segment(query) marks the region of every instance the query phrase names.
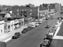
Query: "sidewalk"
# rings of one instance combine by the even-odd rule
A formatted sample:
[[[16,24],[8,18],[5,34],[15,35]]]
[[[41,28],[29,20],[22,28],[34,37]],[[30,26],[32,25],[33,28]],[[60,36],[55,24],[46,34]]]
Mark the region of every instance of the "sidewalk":
[[[10,40],[11,39],[9,34],[2,34],[0,37],[0,41],[2,42],[6,42]]]
[[[24,26],[22,26],[18,29],[10,32],[8,33],[2,34],[0,37],[0,41],[3,42],[7,42],[11,40],[13,35],[14,35],[14,33],[18,31],[19,32],[23,31],[24,28],[28,28],[27,27],[25,24]]]

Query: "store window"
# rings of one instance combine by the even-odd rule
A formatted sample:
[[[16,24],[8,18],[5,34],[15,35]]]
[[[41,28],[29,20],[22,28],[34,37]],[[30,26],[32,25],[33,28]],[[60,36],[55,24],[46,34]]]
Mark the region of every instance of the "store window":
[[[7,30],[7,26],[5,24],[4,29],[5,30]]]
[[[18,29],[18,23],[14,24],[15,28],[13,29]]]
[[[10,25],[9,24],[8,29],[10,29]]]
[[[1,31],[2,33],[2,30]]]
[[[6,33],[10,32],[10,25],[8,25],[6,26],[5,24],[4,29],[5,34]]]

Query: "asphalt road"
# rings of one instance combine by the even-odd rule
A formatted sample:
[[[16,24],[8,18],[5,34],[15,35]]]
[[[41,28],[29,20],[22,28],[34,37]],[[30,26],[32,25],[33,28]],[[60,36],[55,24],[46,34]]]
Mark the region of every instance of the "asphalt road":
[[[60,40],[57,39],[53,40],[50,47],[63,47],[63,40]]]
[[[45,29],[44,27],[46,23],[45,22],[43,23],[38,27],[23,35],[21,35],[21,37],[19,39],[15,40],[11,40],[11,41],[7,43],[7,47],[39,47],[40,44],[42,40],[47,32],[48,29]]]
[[[20,36],[20,38],[16,40],[11,40],[11,41],[7,43],[7,47],[41,47],[39,46],[41,42],[42,40],[43,42],[43,39],[46,33],[48,33],[48,29],[44,28],[47,24],[47,23],[52,25],[54,21],[52,19],[53,22],[52,23],[48,20],[47,22],[43,22],[39,27],[37,27],[25,34]],[[54,40],[51,45],[50,47],[52,47],[53,43],[54,41],[54,45],[56,42]]]
[[[50,47],[63,47],[63,40],[61,39],[57,39],[53,40]],[[63,36],[63,22],[61,26],[61,27],[58,33],[57,32],[57,36]]]
[[[59,36],[63,36],[63,24],[62,22],[61,27],[58,33],[56,34]]]

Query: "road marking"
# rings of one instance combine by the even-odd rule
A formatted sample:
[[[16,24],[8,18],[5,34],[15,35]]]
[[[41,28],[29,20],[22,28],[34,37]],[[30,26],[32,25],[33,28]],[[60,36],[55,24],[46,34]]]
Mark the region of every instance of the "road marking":
[[[61,27],[60,27],[62,23],[61,21],[60,23],[58,23],[57,29],[53,37],[53,39],[58,39],[63,40],[63,36],[58,36],[57,34],[59,31]]]
[[[57,36],[58,31],[59,33],[60,27],[58,27],[54,35],[55,36]]]
[[[53,39],[56,39],[63,40],[63,36],[54,36]]]

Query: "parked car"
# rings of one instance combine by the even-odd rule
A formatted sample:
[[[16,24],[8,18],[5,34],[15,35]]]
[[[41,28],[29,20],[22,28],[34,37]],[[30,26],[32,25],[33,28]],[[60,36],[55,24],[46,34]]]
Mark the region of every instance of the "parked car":
[[[51,44],[52,40],[52,36],[47,34],[46,35],[46,36],[43,40],[40,45],[40,47],[49,47]]]
[[[30,22],[28,25],[28,26],[33,27],[35,27],[35,22]]]
[[[23,34],[28,32],[29,31],[33,29],[33,27],[27,27],[29,28],[25,28],[22,32]]]
[[[47,29],[51,27],[50,25],[46,25],[45,29],[46,27]]]
[[[28,26],[33,27],[35,27],[39,26],[39,23],[35,22],[30,22],[28,25]]]
[[[18,32],[16,32],[12,38],[13,39],[18,39],[19,38],[21,34]]]
[[[40,45],[40,47],[49,47],[50,43],[50,41],[46,39],[44,40],[43,41]]]
[[[34,24],[37,26],[39,26],[39,23],[37,22]]]

